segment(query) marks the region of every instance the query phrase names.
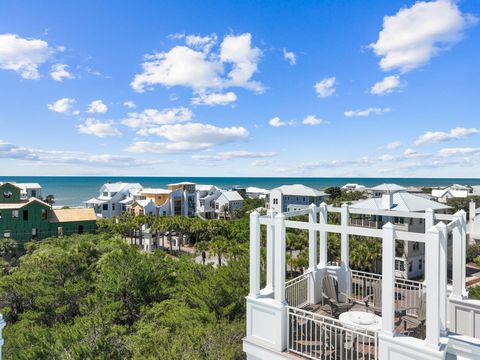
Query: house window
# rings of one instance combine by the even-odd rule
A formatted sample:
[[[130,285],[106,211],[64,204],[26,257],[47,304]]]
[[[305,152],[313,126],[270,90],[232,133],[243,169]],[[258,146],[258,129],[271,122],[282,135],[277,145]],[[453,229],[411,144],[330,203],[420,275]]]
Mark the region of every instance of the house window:
[[[307,201],[306,200],[305,196],[304,198],[303,196],[303,202]]]
[[[414,242],[412,247],[414,251],[419,250],[419,244],[418,242]]]
[[[42,220],[46,220],[47,218],[47,211],[46,209],[42,209],[41,212],[41,218]]]
[[[28,221],[28,210],[23,210],[23,221]]]
[[[4,237],[5,239],[10,238],[11,235],[9,231],[5,231],[4,233]]]
[[[399,271],[404,271],[405,269],[405,265],[404,261],[400,260],[395,260],[395,269]]]
[[[409,273],[412,272],[412,262],[409,262]]]
[[[276,205],[278,205],[278,199],[276,198],[273,199],[273,204]]]
[[[12,213],[12,217],[13,219],[17,219],[19,217],[19,213],[18,210],[13,210]]]
[[[418,269],[421,270],[422,270],[423,264],[423,263],[422,259],[419,259]]]
[[[103,204],[102,209],[105,211],[109,210],[108,209],[108,204]]]
[[[83,225],[79,225],[78,228],[78,234],[83,234],[84,230],[84,226]]]
[[[115,211],[115,203],[112,203],[112,211]]]
[[[108,192],[103,192],[103,196],[105,197],[108,197]]]
[[[139,215],[144,215],[144,210],[142,209],[139,210]]]

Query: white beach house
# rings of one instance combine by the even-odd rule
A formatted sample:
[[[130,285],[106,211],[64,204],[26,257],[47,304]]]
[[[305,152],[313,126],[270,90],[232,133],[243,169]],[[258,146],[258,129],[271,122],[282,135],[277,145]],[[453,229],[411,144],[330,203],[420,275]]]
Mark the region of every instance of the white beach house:
[[[300,184],[295,184],[293,185],[284,185],[271,190],[268,196],[268,203],[267,207],[277,212],[286,212],[306,209],[311,204],[321,205],[327,195],[325,192]]]
[[[218,197],[215,201],[215,213],[217,218],[231,218],[233,214],[236,209],[240,209],[243,205],[244,200],[242,196],[236,191],[222,191]]]

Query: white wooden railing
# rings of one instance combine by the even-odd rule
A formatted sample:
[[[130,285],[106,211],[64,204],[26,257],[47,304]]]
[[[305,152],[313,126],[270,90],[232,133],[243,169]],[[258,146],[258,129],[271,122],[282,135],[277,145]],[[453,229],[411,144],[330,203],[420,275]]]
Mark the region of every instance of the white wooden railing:
[[[288,351],[309,359],[337,360],[369,359],[374,360],[378,359],[378,333],[359,328],[347,327],[338,320],[307,311],[292,307],[288,307]]]
[[[308,282],[309,278],[309,272],[302,275],[286,282],[285,285],[285,297],[288,304],[293,307],[301,308],[309,303],[309,286]]]
[[[395,278],[395,284],[396,310],[409,309],[405,311],[410,315],[417,315],[417,309],[419,306],[419,297],[424,288],[424,284],[421,282],[399,278]],[[351,272],[352,285],[351,296],[357,300],[361,300],[368,296],[373,294],[373,285],[377,282],[381,282],[383,275],[353,270]],[[370,299],[371,302],[374,299]]]

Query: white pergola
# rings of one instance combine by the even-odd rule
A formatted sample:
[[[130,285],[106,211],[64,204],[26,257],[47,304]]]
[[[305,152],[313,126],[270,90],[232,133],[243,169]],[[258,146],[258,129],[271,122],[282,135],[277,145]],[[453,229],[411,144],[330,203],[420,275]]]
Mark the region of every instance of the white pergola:
[[[287,350],[288,322],[285,286],[286,227],[307,230],[309,235],[309,267],[303,276],[308,277],[308,302],[314,304],[321,302],[321,279],[327,274],[334,274],[343,293],[351,294],[351,271],[349,265],[349,235],[376,237],[382,240],[382,326],[379,335],[379,359],[399,359],[403,357],[391,355],[405,353],[405,347],[411,349],[413,355],[422,353],[425,359],[443,358],[445,351],[445,343],[449,328],[456,330],[456,316],[449,316],[449,301],[451,312],[455,312],[455,301],[464,303],[467,295],[465,288],[466,214],[463,210],[453,215],[436,214],[430,209],[423,213],[411,212],[395,212],[395,217],[422,218],[425,224],[426,233],[414,233],[396,230],[390,221],[380,229],[351,226],[349,222],[350,214],[376,215],[388,218],[394,216],[388,211],[375,211],[351,209],[345,204],[340,208],[330,208],[324,203],[319,207],[312,204],[307,210],[276,214],[271,210],[262,218],[256,211],[250,215],[250,291],[247,297],[247,335],[244,341],[244,350],[253,360],[260,348],[268,348],[280,352]],[[425,242],[426,336],[425,341],[395,334],[395,240]],[[341,261],[339,266],[329,266],[327,255],[327,240],[329,232],[341,234]],[[266,286],[261,290],[260,277],[260,225],[266,225]],[[452,276],[453,288],[451,294],[447,297],[447,262],[449,238],[452,242]],[[328,224],[328,212],[340,213],[340,225]],[[298,215],[308,215],[309,222],[293,221],[288,219]]]

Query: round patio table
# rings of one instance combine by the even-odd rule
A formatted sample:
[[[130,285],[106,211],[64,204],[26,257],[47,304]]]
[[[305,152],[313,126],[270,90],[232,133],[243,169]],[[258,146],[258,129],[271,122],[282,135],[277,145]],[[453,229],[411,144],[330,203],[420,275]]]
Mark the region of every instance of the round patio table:
[[[346,325],[354,328],[358,328],[370,331],[380,331],[382,324],[382,318],[379,316],[372,313],[367,312],[363,311],[348,311],[343,313],[339,315],[339,320]]]

